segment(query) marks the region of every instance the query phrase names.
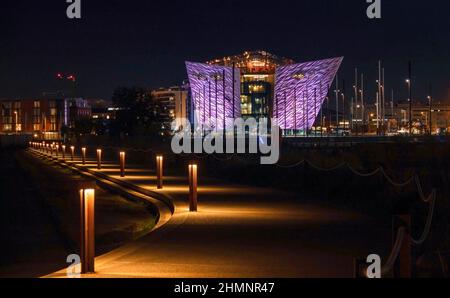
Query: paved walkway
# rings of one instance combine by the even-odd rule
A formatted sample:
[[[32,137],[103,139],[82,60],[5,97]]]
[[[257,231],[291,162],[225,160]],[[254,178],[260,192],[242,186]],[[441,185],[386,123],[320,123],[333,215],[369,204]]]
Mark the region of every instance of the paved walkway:
[[[224,277],[242,278],[249,277],[353,277],[353,258],[366,256],[372,253],[387,254],[391,237],[388,225],[379,224],[364,216],[355,212],[305,200],[299,195],[272,189],[233,185],[218,181],[199,179],[199,213],[188,213],[188,182],[186,177],[170,175],[165,177],[163,191],[156,190],[156,176],[152,170],[136,166],[128,167],[125,178],[120,178],[118,164],[107,163],[100,172],[113,178],[130,183],[140,188],[170,197],[175,207],[175,211],[165,224],[146,236],[109,253],[96,258],[96,274],[87,277],[148,277],[169,278]],[[97,172],[95,160],[89,159],[85,167],[94,173]],[[49,277],[65,277],[65,270],[50,275]],[[78,157],[74,164],[78,167],[83,167]]]

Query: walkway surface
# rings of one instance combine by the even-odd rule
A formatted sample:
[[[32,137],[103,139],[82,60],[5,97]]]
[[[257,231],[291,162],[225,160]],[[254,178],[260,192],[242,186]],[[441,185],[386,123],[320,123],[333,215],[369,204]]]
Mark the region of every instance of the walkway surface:
[[[297,194],[271,189],[228,184],[222,181],[199,179],[199,212],[193,213],[188,212],[188,184],[187,177],[177,176],[164,176],[164,190],[156,190],[156,177],[154,171],[137,166],[127,167],[125,179],[120,177],[118,164],[109,163],[103,165],[102,173],[119,180],[128,182],[143,189],[160,193],[172,199],[176,210],[168,221],[150,234],[111,252],[96,258],[96,274],[86,277],[138,277],[183,278],[208,277],[230,278],[321,277],[353,277],[353,259],[377,253],[383,256],[388,253],[391,237],[388,225],[378,223],[365,216],[349,210],[307,200]],[[88,159],[87,164],[83,166],[77,156],[74,164],[79,167],[85,167],[93,172],[97,172],[95,159]],[[50,275],[47,277],[66,277],[64,270]]]

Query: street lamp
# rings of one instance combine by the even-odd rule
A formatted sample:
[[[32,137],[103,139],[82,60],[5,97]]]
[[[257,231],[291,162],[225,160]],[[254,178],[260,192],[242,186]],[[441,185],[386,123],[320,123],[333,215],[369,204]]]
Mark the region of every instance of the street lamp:
[[[119,153],[120,161],[120,175],[121,177],[125,177],[125,159],[126,155],[125,152],[121,152]]]
[[[428,98],[429,104],[429,120],[428,118],[429,122],[429,134],[432,135],[432,103],[433,99],[431,95],[430,95],[426,98]]]
[[[75,147],[73,146],[70,147],[71,151],[71,160],[73,163],[74,159]]]
[[[97,166],[98,170],[101,170],[102,156],[102,151],[101,149],[97,149]]]
[[[86,149],[84,146],[82,149],[82,164],[85,165],[86,161]]]
[[[82,268],[81,273],[95,273],[95,262],[94,264],[95,256],[95,188],[81,188],[79,192],[80,196],[80,224],[81,222],[80,231],[80,239]]]
[[[157,184],[157,189],[162,189],[163,187],[163,156],[157,156],[156,159],[156,166]]]
[[[65,161],[66,157],[65,159],[66,146],[64,145],[61,146],[62,150],[62,156],[64,163]]]
[[[195,164],[190,164],[189,167],[189,200],[190,212],[197,212],[198,196],[197,198],[198,171],[198,166]]]
[[[411,79],[406,79],[406,82],[408,90],[408,94],[409,110],[409,134],[412,135],[412,97],[411,90],[412,92],[411,83]]]
[[[15,119],[15,132],[17,135],[18,129],[18,112],[16,111],[14,111]]]

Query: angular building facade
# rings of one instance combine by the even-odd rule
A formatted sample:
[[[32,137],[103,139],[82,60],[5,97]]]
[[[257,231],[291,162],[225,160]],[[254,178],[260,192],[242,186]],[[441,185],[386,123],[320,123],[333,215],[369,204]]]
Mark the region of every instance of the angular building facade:
[[[240,96],[240,89],[239,85],[240,79],[240,74],[239,69],[225,66],[220,66],[198,63],[186,62],[186,66],[189,79],[191,104],[191,123],[196,126],[201,125],[207,130],[221,130],[233,123],[233,119],[241,117]]]
[[[296,64],[292,59],[278,57],[265,51],[254,51],[209,61],[205,64],[199,63],[186,62],[187,72],[189,77],[191,105],[196,122],[205,125],[209,125],[213,128],[222,128],[224,116],[231,119],[239,117],[248,118],[277,118],[280,126],[286,134],[290,134],[309,130],[314,124],[331,85],[344,58],[342,57]],[[210,119],[220,118],[218,124],[210,123]]]
[[[312,128],[320,111],[329,89],[343,60],[343,57],[335,58],[296,64],[284,66],[277,68],[275,78],[275,93],[273,117],[278,119],[278,123],[283,130],[306,131]]]

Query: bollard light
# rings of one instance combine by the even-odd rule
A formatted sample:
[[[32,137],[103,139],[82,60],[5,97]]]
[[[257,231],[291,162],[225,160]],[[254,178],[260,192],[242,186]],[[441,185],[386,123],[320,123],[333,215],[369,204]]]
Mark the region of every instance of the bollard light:
[[[157,156],[156,159],[156,167],[157,185],[157,189],[162,189],[163,187],[163,156]]]
[[[62,156],[64,162],[65,160],[65,156],[66,146],[64,145],[61,146],[62,150]]]
[[[120,152],[119,157],[120,155],[120,175],[121,177],[125,177],[125,159],[126,155],[125,152]]]
[[[81,273],[95,273],[95,189],[88,189],[80,189],[80,224],[81,222],[80,231],[80,243],[81,269]]]
[[[82,164],[85,165],[86,163],[86,149],[84,146],[82,149]]]
[[[56,148],[55,153],[56,151],[56,159],[58,159],[59,151],[59,145],[58,144],[54,147]]]
[[[97,166],[98,170],[101,170],[102,155],[102,151],[101,149],[97,149]]]
[[[54,150],[54,146],[55,145],[51,144],[50,149],[51,153],[51,157],[53,158]]]
[[[196,164],[192,164],[190,165],[189,166],[189,204],[190,212],[197,212],[197,192],[198,176],[197,178],[198,172],[198,167]]]
[[[70,147],[71,151],[71,161],[73,162],[74,161],[75,147],[73,146]]]

